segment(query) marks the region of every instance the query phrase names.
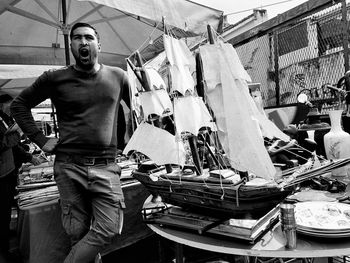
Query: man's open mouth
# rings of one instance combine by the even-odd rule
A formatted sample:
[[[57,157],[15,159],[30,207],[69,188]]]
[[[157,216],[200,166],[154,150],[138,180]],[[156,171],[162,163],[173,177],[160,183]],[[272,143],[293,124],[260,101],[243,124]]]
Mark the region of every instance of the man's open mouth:
[[[79,53],[82,59],[83,58],[88,59],[89,57],[89,50],[85,48],[83,48],[79,50]]]

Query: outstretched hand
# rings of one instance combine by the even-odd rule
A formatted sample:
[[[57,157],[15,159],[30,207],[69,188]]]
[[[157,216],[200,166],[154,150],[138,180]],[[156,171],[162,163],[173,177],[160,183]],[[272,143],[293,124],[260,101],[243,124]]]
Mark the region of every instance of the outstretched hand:
[[[58,143],[58,138],[50,138],[42,148],[43,151],[48,153],[52,153],[57,145]]]
[[[41,159],[39,157],[33,156],[32,157],[32,158],[30,162],[34,165],[38,165],[42,163]]]

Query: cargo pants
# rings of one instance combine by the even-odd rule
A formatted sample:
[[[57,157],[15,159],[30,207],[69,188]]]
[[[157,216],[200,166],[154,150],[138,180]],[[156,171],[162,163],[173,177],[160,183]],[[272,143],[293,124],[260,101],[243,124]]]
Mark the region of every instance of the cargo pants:
[[[112,242],[112,238],[121,232],[123,221],[124,198],[119,177],[120,177],[121,169],[115,162],[89,165],[73,163],[69,158],[63,158],[58,155],[55,160],[54,169],[55,180],[60,194],[60,203],[62,211],[62,221],[64,229],[70,238],[72,247],[69,254],[63,263],[82,263],[93,262],[97,254],[101,252],[106,246]]]

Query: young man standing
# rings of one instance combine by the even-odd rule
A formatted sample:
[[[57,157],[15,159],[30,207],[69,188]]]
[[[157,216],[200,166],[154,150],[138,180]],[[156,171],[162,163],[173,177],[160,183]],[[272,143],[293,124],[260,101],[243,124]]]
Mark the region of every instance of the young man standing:
[[[75,59],[75,64],[60,69],[45,72],[29,87],[22,92],[12,103],[11,110],[14,117],[24,133],[44,151],[50,153],[55,153],[54,175],[59,191],[63,225],[67,233],[71,237],[72,248],[64,262],[86,263],[93,262],[97,254],[103,250],[121,230],[123,221],[124,198],[119,178],[121,170],[115,162],[115,157],[117,150],[117,123],[119,106],[122,98],[129,106],[129,84],[126,73],[120,68],[106,66],[98,62],[98,57],[101,47],[98,33],[91,25],[84,23],[76,23],[70,31],[71,51]],[[35,125],[30,110],[49,97],[56,108],[59,133],[59,138],[47,138]]]

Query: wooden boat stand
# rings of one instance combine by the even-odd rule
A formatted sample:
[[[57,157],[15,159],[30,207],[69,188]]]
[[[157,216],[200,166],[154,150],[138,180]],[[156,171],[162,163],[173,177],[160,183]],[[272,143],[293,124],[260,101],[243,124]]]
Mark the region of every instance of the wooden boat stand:
[[[232,218],[228,215],[218,218],[202,214],[195,213],[176,206],[169,205],[165,203],[154,203],[154,206],[150,206],[142,208],[142,213],[143,221],[147,224],[156,224],[162,226],[179,229],[185,229],[189,231],[195,232],[201,235],[208,235],[239,239],[253,244],[265,233],[277,223],[279,219],[278,206],[277,206],[260,218],[255,225],[248,228],[237,226],[231,226],[224,223]]]
[[[181,221],[185,222],[191,219],[196,221],[196,217],[191,213],[181,214],[173,212],[171,208],[166,205],[162,206],[158,206],[147,208],[143,208],[142,211],[143,221],[148,224],[162,224],[170,226],[178,227],[182,227]],[[221,224],[229,219],[228,217],[226,218],[218,218],[205,225],[193,225],[193,227],[200,235],[207,233],[211,229]]]

